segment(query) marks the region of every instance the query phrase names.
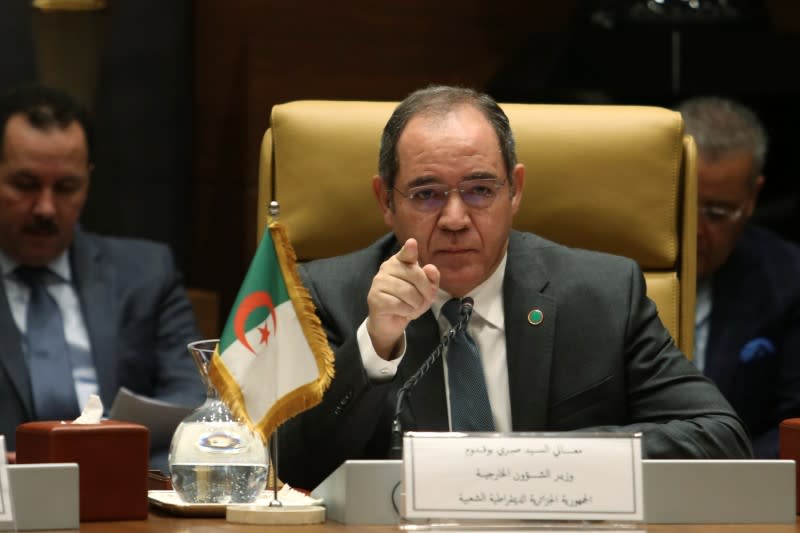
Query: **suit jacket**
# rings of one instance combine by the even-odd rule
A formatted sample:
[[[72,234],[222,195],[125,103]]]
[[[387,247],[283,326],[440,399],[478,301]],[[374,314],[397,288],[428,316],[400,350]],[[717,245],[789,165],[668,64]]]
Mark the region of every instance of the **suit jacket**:
[[[800,417],[800,248],[761,228],[748,226],[730,257],[714,276],[712,286],[712,305],[704,371],[717,385],[742,418],[752,437],[755,456],[775,459],[778,455],[778,424],[785,418]]]
[[[676,347],[658,317],[654,303],[646,298],[643,276],[635,263],[629,259],[565,247],[531,234],[511,232],[503,289],[512,425],[514,431],[564,431],[581,429],[643,431],[643,453],[650,458],[737,458],[750,456],[749,442],[740,420],[713,384],[700,374]],[[397,390],[437,345],[440,331],[430,310],[406,328],[406,353],[393,380],[374,384],[365,374],[355,333],[368,314],[366,295],[381,263],[399,248],[392,235],[357,253],[313,262],[301,267],[301,275],[311,294],[335,355],[335,377],[321,404],[287,422],[279,431],[279,476],[295,487],[313,488],[346,459],[386,458],[388,450]],[[448,423],[442,361],[438,361],[412,391],[401,421],[405,430],[447,431]],[[534,307],[541,310],[545,319],[535,327],[526,318]]]
[[[70,251],[71,269],[91,345],[92,356],[97,373],[100,396],[106,409],[110,408],[119,388],[124,386],[139,394],[187,406],[199,405],[205,397],[205,389],[193,361],[186,348],[186,343],[200,338],[190,303],[187,298],[171,254],[167,246],[141,240],[102,237],[77,230]],[[23,337],[14,323],[4,288],[0,282],[0,433],[5,435],[8,448],[14,450],[16,425],[33,419],[33,402],[28,372],[23,353]]]

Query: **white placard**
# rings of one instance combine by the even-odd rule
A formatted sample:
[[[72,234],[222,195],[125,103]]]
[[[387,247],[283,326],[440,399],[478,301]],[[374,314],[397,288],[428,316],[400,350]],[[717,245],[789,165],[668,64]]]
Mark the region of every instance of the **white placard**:
[[[11,491],[9,482],[7,462],[6,461],[6,454],[5,437],[0,434],[0,522],[12,522],[14,519],[13,512],[13,508],[11,500]]]
[[[518,434],[410,433],[405,433],[403,455],[404,516],[409,519],[425,518],[587,520],[643,521],[641,446],[640,434],[577,433]]]

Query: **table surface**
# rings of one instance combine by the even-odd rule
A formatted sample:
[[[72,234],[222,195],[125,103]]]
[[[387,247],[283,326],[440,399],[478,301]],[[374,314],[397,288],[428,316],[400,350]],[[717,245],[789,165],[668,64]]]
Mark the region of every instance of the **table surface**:
[[[80,525],[80,532],[95,533],[210,533],[219,531],[248,533],[267,530],[271,533],[334,533],[348,531],[356,533],[387,533],[398,531],[397,526],[348,526],[329,521],[323,524],[300,526],[293,525],[273,526],[238,524],[226,522],[224,518],[196,518],[176,517],[157,511],[152,511],[147,520],[108,522],[85,522]],[[782,533],[800,533],[800,523],[793,524],[729,524],[725,525],[703,524],[665,524],[644,526],[638,529],[654,533]]]

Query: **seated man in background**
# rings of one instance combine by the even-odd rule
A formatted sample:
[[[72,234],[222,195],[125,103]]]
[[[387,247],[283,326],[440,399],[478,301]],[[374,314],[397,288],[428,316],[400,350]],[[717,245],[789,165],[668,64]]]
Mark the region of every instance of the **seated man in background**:
[[[335,354],[335,376],[320,405],[288,421],[279,431],[279,476],[294,487],[313,488],[346,459],[387,458],[398,388],[417,370],[455,319],[450,313],[454,302],[469,295],[475,302],[467,336],[451,343],[444,359],[439,359],[415,387],[401,416],[403,430],[554,431],[643,431],[643,454],[650,458],[745,458],[751,455],[749,439],[738,417],[716,388],[684,357],[659,319],[655,304],[646,297],[643,275],[634,261],[601,253],[567,248],[532,234],[512,231],[512,218],[520,207],[526,171],[516,160],[515,143],[507,116],[492,98],[463,88],[432,87],[412,93],[395,110],[384,130],[379,153],[379,175],[372,178],[372,188],[391,233],[365,249],[345,256],[311,262],[299,268]]]
[[[0,346],[0,429],[10,450],[14,450],[16,426],[26,421],[76,418],[92,392],[100,396],[107,411],[121,386],[136,393],[185,406],[201,404],[206,392],[185,344],[201,337],[170,251],[163,245],[139,240],[103,237],[80,230],[78,220],[86,200],[92,168],[92,129],[87,114],[68,95],[45,87],[25,86],[6,94],[0,102],[0,131],[3,140],[0,155]]]
[[[744,421],[752,437],[754,453],[759,458],[776,458],[778,454],[778,425],[783,419],[800,416],[800,248],[767,230],[748,223],[765,179],[762,173],[767,149],[767,134],[753,111],[735,102],[719,98],[708,97],[688,100],[679,106],[687,132],[693,136],[698,148],[698,188],[699,192],[696,329],[694,359],[698,367],[713,380]]]

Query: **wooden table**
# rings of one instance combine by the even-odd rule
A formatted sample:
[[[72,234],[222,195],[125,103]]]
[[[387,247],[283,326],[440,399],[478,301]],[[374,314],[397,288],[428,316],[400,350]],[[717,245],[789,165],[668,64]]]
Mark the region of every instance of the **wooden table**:
[[[274,526],[250,525],[229,523],[221,518],[186,518],[170,516],[154,510],[147,520],[111,522],[83,522],[79,531],[89,533],[202,533],[227,532],[248,533],[252,532],[287,533],[336,533],[340,532],[367,533],[391,533],[399,531],[396,526],[348,526],[332,522],[317,525],[301,526]],[[800,533],[800,523],[793,524],[776,524],[756,525],[752,524],[720,525],[701,524],[697,525],[651,525],[640,528],[652,533]]]

